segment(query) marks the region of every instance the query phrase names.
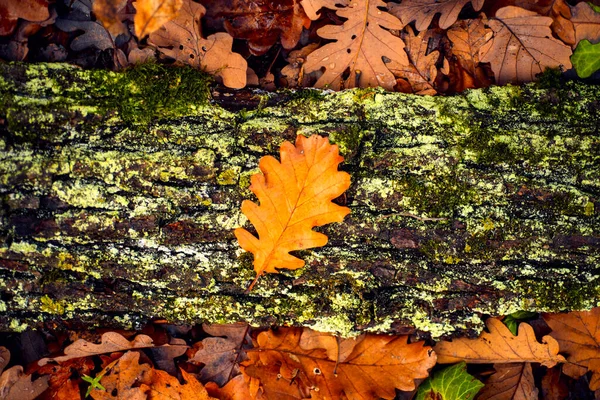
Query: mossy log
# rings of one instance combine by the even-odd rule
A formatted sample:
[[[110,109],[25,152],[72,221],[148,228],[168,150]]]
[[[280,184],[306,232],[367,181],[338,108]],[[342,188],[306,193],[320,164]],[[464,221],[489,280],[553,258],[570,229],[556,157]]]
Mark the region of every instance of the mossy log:
[[[476,333],[486,315],[503,315],[519,310],[541,311],[580,310],[598,306],[600,294],[600,87],[564,82],[551,88],[540,85],[494,87],[447,97],[416,96],[366,89],[333,93],[310,90],[276,93],[212,90],[204,76],[192,70],[145,66],[121,74],[103,71],[86,71],[63,65],[0,64],[0,199],[0,330],[20,330],[49,321],[70,321],[77,326],[136,327],[155,317],[178,323],[246,321],[254,325],[297,325],[349,335],[365,331],[394,333],[415,330],[435,336]],[[250,294],[243,294],[254,276],[251,257],[238,247],[232,229],[248,223],[239,210],[242,199],[254,199],[248,188],[261,156],[277,155],[279,144],[298,135],[322,134],[340,146],[353,185],[341,200],[353,210],[344,222],[320,228],[330,239],[326,247],[300,252],[306,267],[262,277]]]

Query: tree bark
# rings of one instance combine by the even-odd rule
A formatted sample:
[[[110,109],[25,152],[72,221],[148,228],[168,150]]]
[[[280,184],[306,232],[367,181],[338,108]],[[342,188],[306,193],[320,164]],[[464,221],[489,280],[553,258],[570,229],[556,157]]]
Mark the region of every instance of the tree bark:
[[[121,74],[104,71],[86,71],[63,65],[1,64],[0,85],[0,201],[0,329],[17,331],[51,321],[66,321],[77,326],[136,327],[155,317],[179,323],[246,321],[254,325],[297,325],[349,335],[359,332],[427,332],[434,337],[450,334],[475,334],[486,315],[504,315],[518,310],[549,311],[590,309],[599,303],[600,223],[600,88],[571,82],[547,89],[540,85],[494,87],[449,97],[426,97],[363,89],[333,93],[309,90],[269,94],[258,91],[207,90],[205,78],[193,71],[146,67]],[[303,269],[262,276],[250,294],[243,294],[254,276],[252,257],[238,247],[232,228],[249,225],[239,210],[242,199],[255,199],[249,189],[249,177],[256,172],[259,158],[268,154],[278,156],[278,145],[299,135],[324,134],[340,146],[353,185],[340,200],[353,210],[344,222],[320,228],[330,237],[327,246],[298,253],[307,263]]]

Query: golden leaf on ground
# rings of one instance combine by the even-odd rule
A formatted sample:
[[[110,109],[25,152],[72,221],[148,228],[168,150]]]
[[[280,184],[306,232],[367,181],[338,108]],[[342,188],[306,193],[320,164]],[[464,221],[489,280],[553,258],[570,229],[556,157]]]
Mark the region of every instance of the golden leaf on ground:
[[[175,19],[165,24],[149,36],[148,43],[157,47],[159,51],[167,56],[176,60],[181,63],[198,68],[222,78],[224,85],[231,88],[243,88],[246,84],[246,77],[247,63],[241,55],[231,51],[233,39],[229,34],[222,32],[211,35],[205,39],[201,37],[201,29],[200,20],[205,13],[205,9],[202,5],[189,0],[183,0],[183,6]]]
[[[305,75],[325,68],[324,74],[317,80],[315,86],[321,88],[327,87],[336,90],[343,88],[381,86],[389,90],[393,89],[396,80],[385,63],[392,61],[402,65],[408,64],[408,59],[404,50],[405,44],[400,38],[393,35],[385,29],[402,29],[403,26],[399,19],[379,8],[387,6],[382,0],[367,0],[353,3],[347,7],[336,10],[338,16],[347,19],[343,25],[327,25],[321,28],[317,32],[322,38],[336,40],[327,44],[308,55],[304,68]]]
[[[439,58],[439,51],[435,50],[428,53],[428,45],[430,38],[434,35],[433,31],[423,31],[416,36],[410,26],[406,26],[407,33],[403,37],[410,62],[404,65],[393,62],[388,63],[388,67],[396,77],[406,79],[411,86],[414,93],[425,95],[433,95],[437,93],[433,85],[437,76],[438,71],[436,65]]]
[[[0,376],[0,398],[4,400],[33,400],[43,393],[48,387],[49,376],[43,376],[33,381],[31,375],[27,375],[23,373],[23,367],[19,365],[16,365],[4,371]]]
[[[404,25],[408,25],[411,21],[416,21],[416,29],[419,31],[426,31],[436,14],[440,13],[439,28],[446,29],[456,22],[460,12],[467,3],[471,2],[476,12],[483,6],[484,0],[402,0],[400,4],[396,3],[389,3],[389,8],[390,12],[401,20]]]
[[[558,354],[559,346],[556,340],[549,336],[544,336],[541,344],[537,340],[532,327],[525,323],[520,323],[517,336],[513,335],[507,327],[499,320],[495,318],[490,318],[486,322],[489,332],[483,332],[478,339],[461,338],[450,341],[441,341],[433,348],[438,356],[438,362],[443,364],[464,361],[468,363],[499,363],[532,362],[539,363],[549,368],[558,363],[566,362],[564,357]]]
[[[589,385],[591,390],[595,390],[600,388],[600,308],[596,308],[587,312],[572,312],[564,314],[543,314],[543,318],[553,331],[549,335],[557,340],[560,345],[561,352],[566,352],[568,363],[562,367],[564,373],[576,379],[585,374],[589,370],[593,372]]]
[[[352,338],[343,339],[332,335],[328,333],[319,332],[308,328],[305,328],[301,336],[299,344],[302,348],[308,350],[321,348],[326,350],[328,358],[339,362],[344,362],[352,352],[357,344],[364,340],[366,336],[365,334]]]
[[[329,358],[326,349],[319,348],[305,349],[300,344],[302,328],[284,328],[277,331],[261,332],[257,338],[258,348],[248,351],[250,360],[245,362],[245,373],[253,377],[259,378],[267,398],[295,398],[332,399],[348,398],[353,399],[394,399],[395,388],[408,391],[415,389],[415,379],[428,377],[428,370],[435,365],[436,355],[423,342],[407,343],[408,336],[368,335],[356,344],[353,350],[342,363]]]
[[[134,18],[135,34],[141,40],[147,35],[153,33],[169,21],[173,20],[177,15],[183,4],[183,0],[135,0],[136,13]]]
[[[480,62],[490,62],[495,75],[496,83],[502,85],[508,83],[521,83],[535,80],[536,74],[541,73],[547,68],[553,68],[562,67],[566,69],[571,68],[570,56],[572,52],[570,47],[562,42],[552,37],[550,26],[553,22],[552,18],[540,16],[536,13],[518,7],[508,6],[498,10],[495,17],[489,19],[488,24],[494,33],[490,40],[480,48]]]
[[[129,351],[119,358],[107,366],[98,374],[102,376],[100,383],[105,390],[94,388],[90,393],[91,397],[95,400],[119,399],[136,400],[147,400],[147,388],[139,384],[148,381],[151,368],[148,364],[139,364],[140,353]]]
[[[586,2],[581,2],[572,8],[572,15],[571,22],[573,23],[575,30],[575,39],[573,47],[575,47],[582,39],[587,39],[592,43],[596,43],[600,42],[600,13],[594,11],[594,9]]]
[[[154,369],[150,371],[150,383],[140,385],[143,390],[147,391],[149,400],[163,400],[167,399],[178,400],[217,400],[209,395],[205,387],[197,380],[195,376],[181,369],[181,373],[185,383],[181,384],[177,378],[164,371]]]
[[[300,3],[304,9],[306,14],[311,20],[315,20],[319,19],[319,15],[316,13],[322,8],[326,8],[334,10],[348,5],[349,0],[301,0]]]
[[[291,251],[323,246],[327,243],[328,237],[311,229],[332,222],[341,222],[351,209],[337,205],[331,201],[341,195],[350,185],[350,177],[348,173],[338,171],[338,165],[344,160],[339,154],[338,145],[330,145],[328,138],[314,135],[307,138],[298,134],[295,146],[287,141],[280,146],[281,163],[271,156],[262,157],[259,163],[260,173],[252,176],[250,189],[258,198],[260,205],[245,199],[240,208],[257,230],[258,238],[243,228],[237,228],[234,232],[241,247],[254,254],[254,269],[257,275],[249,290],[263,273],[277,273],[277,268],[296,269],[304,266],[304,261],[290,254]]]
[[[477,400],[529,400],[538,398],[538,390],[535,385],[534,377],[530,363],[515,363],[511,364],[494,364],[495,373],[488,378],[483,389],[478,393]]]
[[[221,400],[247,400],[251,399],[256,400],[267,400],[263,395],[261,390],[253,394],[251,390],[251,381],[254,380],[258,385],[258,381],[256,378],[252,378],[245,374],[239,375],[227,382],[227,384],[221,388],[214,382],[208,382],[205,386],[210,395]]]
[[[94,0],[93,7],[93,11],[96,17],[111,34],[116,36],[121,33],[125,33],[126,29],[119,16],[119,12],[126,6],[128,0]]]
[[[107,332],[102,335],[100,344],[91,343],[83,339],[79,339],[70,345],[66,347],[64,351],[65,355],[51,358],[44,358],[38,361],[38,365],[42,366],[48,363],[49,361],[60,362],[76,358],[128,350],[136,348],[142,348],[153,347],[153,340],[149,336],[141,334],[136,336],[131,342],[119,334],[114,332]]]

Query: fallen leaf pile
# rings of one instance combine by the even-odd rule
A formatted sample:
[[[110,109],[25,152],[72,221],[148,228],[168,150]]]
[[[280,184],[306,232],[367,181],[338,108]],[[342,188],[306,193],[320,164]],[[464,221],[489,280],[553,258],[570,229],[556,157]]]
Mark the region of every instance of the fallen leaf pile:
[[[68,61],[84,66],[120,69],[142,62],[153,61],[188,65],[214,75],[219,82],[233,89],[257,84],[268,90],[280,87],[314,87],[335,89],[380,86],[388,90],[422,94],[450,93],[494,84],[523,83],[535,80],[547,69],[560,69],[569,77],[573,68],[580,77],[590,77],[600,69],[600,8],[596,2],[556,0],[550,1],[516,0],[352,0],[70,0],[4,0],[0,6],[0,58],[5,60]]]
[[[242,323],[226,325],[178,326],[155,322],[142,332],[106,332],[100,336],[86,332],[70,331],[68,335],[46,332],[45,336],[23,333],[24,337],[0,349],[0,399],[83,399],[87,394],[94,399],[343,399],[479,399],[561,399],[572,398],[568,391],[576,386],[580,397],[587,384],[592,392],[600,387],[600,307],[587,312],[574,312],[563,314],[544,314],[518,313],[509,318],[489,318],[486,323],[488,330],[475,339],[459,338],[437,341],[415,340],[414,336],[365,334],[352,338],[342,338],[304,328],[281,327],[276,329],[254,328]],[[22,351],[18,346],[28,346],[38,349],[54,349],[55,354],[24,365],[11,364],[11,352]],[[516,335],[504,324],[508,321],[519,329]]]

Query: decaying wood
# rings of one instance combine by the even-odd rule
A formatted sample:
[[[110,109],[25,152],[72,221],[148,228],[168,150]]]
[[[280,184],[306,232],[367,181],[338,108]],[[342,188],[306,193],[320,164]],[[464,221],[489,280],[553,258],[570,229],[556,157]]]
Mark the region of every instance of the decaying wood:
[[[598,286],[600,249],[600,88],[571,83],[550,90],[537,86],[488,88],[450,97],[423,97],[366,90],[326,93],[311,91],[277,93],[213,91],[211,103],[206,103],[206,91],[200,90],[173,112],[170,98],[153,100],[137,94],[141,84],[152,85],[152,79],[132,81],[110,72],[88,72],[60,65],[5,65],[0,65],[0,154],[1,234],[0,261],[0,330],[20,330],[50,321],[70,321],[78,326],[136,327],[154,317],[180,323],[247,321],[256,325],[302,325],[346,335],[359,331],[406,332],[414,328],[438,336],[455,332],[472,333],[482,328],[482,316],[506,314],[520,309],[540,311],[576,310],[594,307],[600,299]],[[240,250],[231,230],[247,222],[238,209],[243,198],[253,198],[247,187],[261,155],[276,154],[280,142],[315,133],[329,136],[347,158],[342,168],[352,175],[352,187],[340,201],[353,210],[344,223],[323,227],[331,239],[327,246],[300,254],[307,262],[306,268],[263,277],[249,296],[243,293],[254,276],[251,257]],[[175,78],[166,84],[171,96],[182,83]]]

